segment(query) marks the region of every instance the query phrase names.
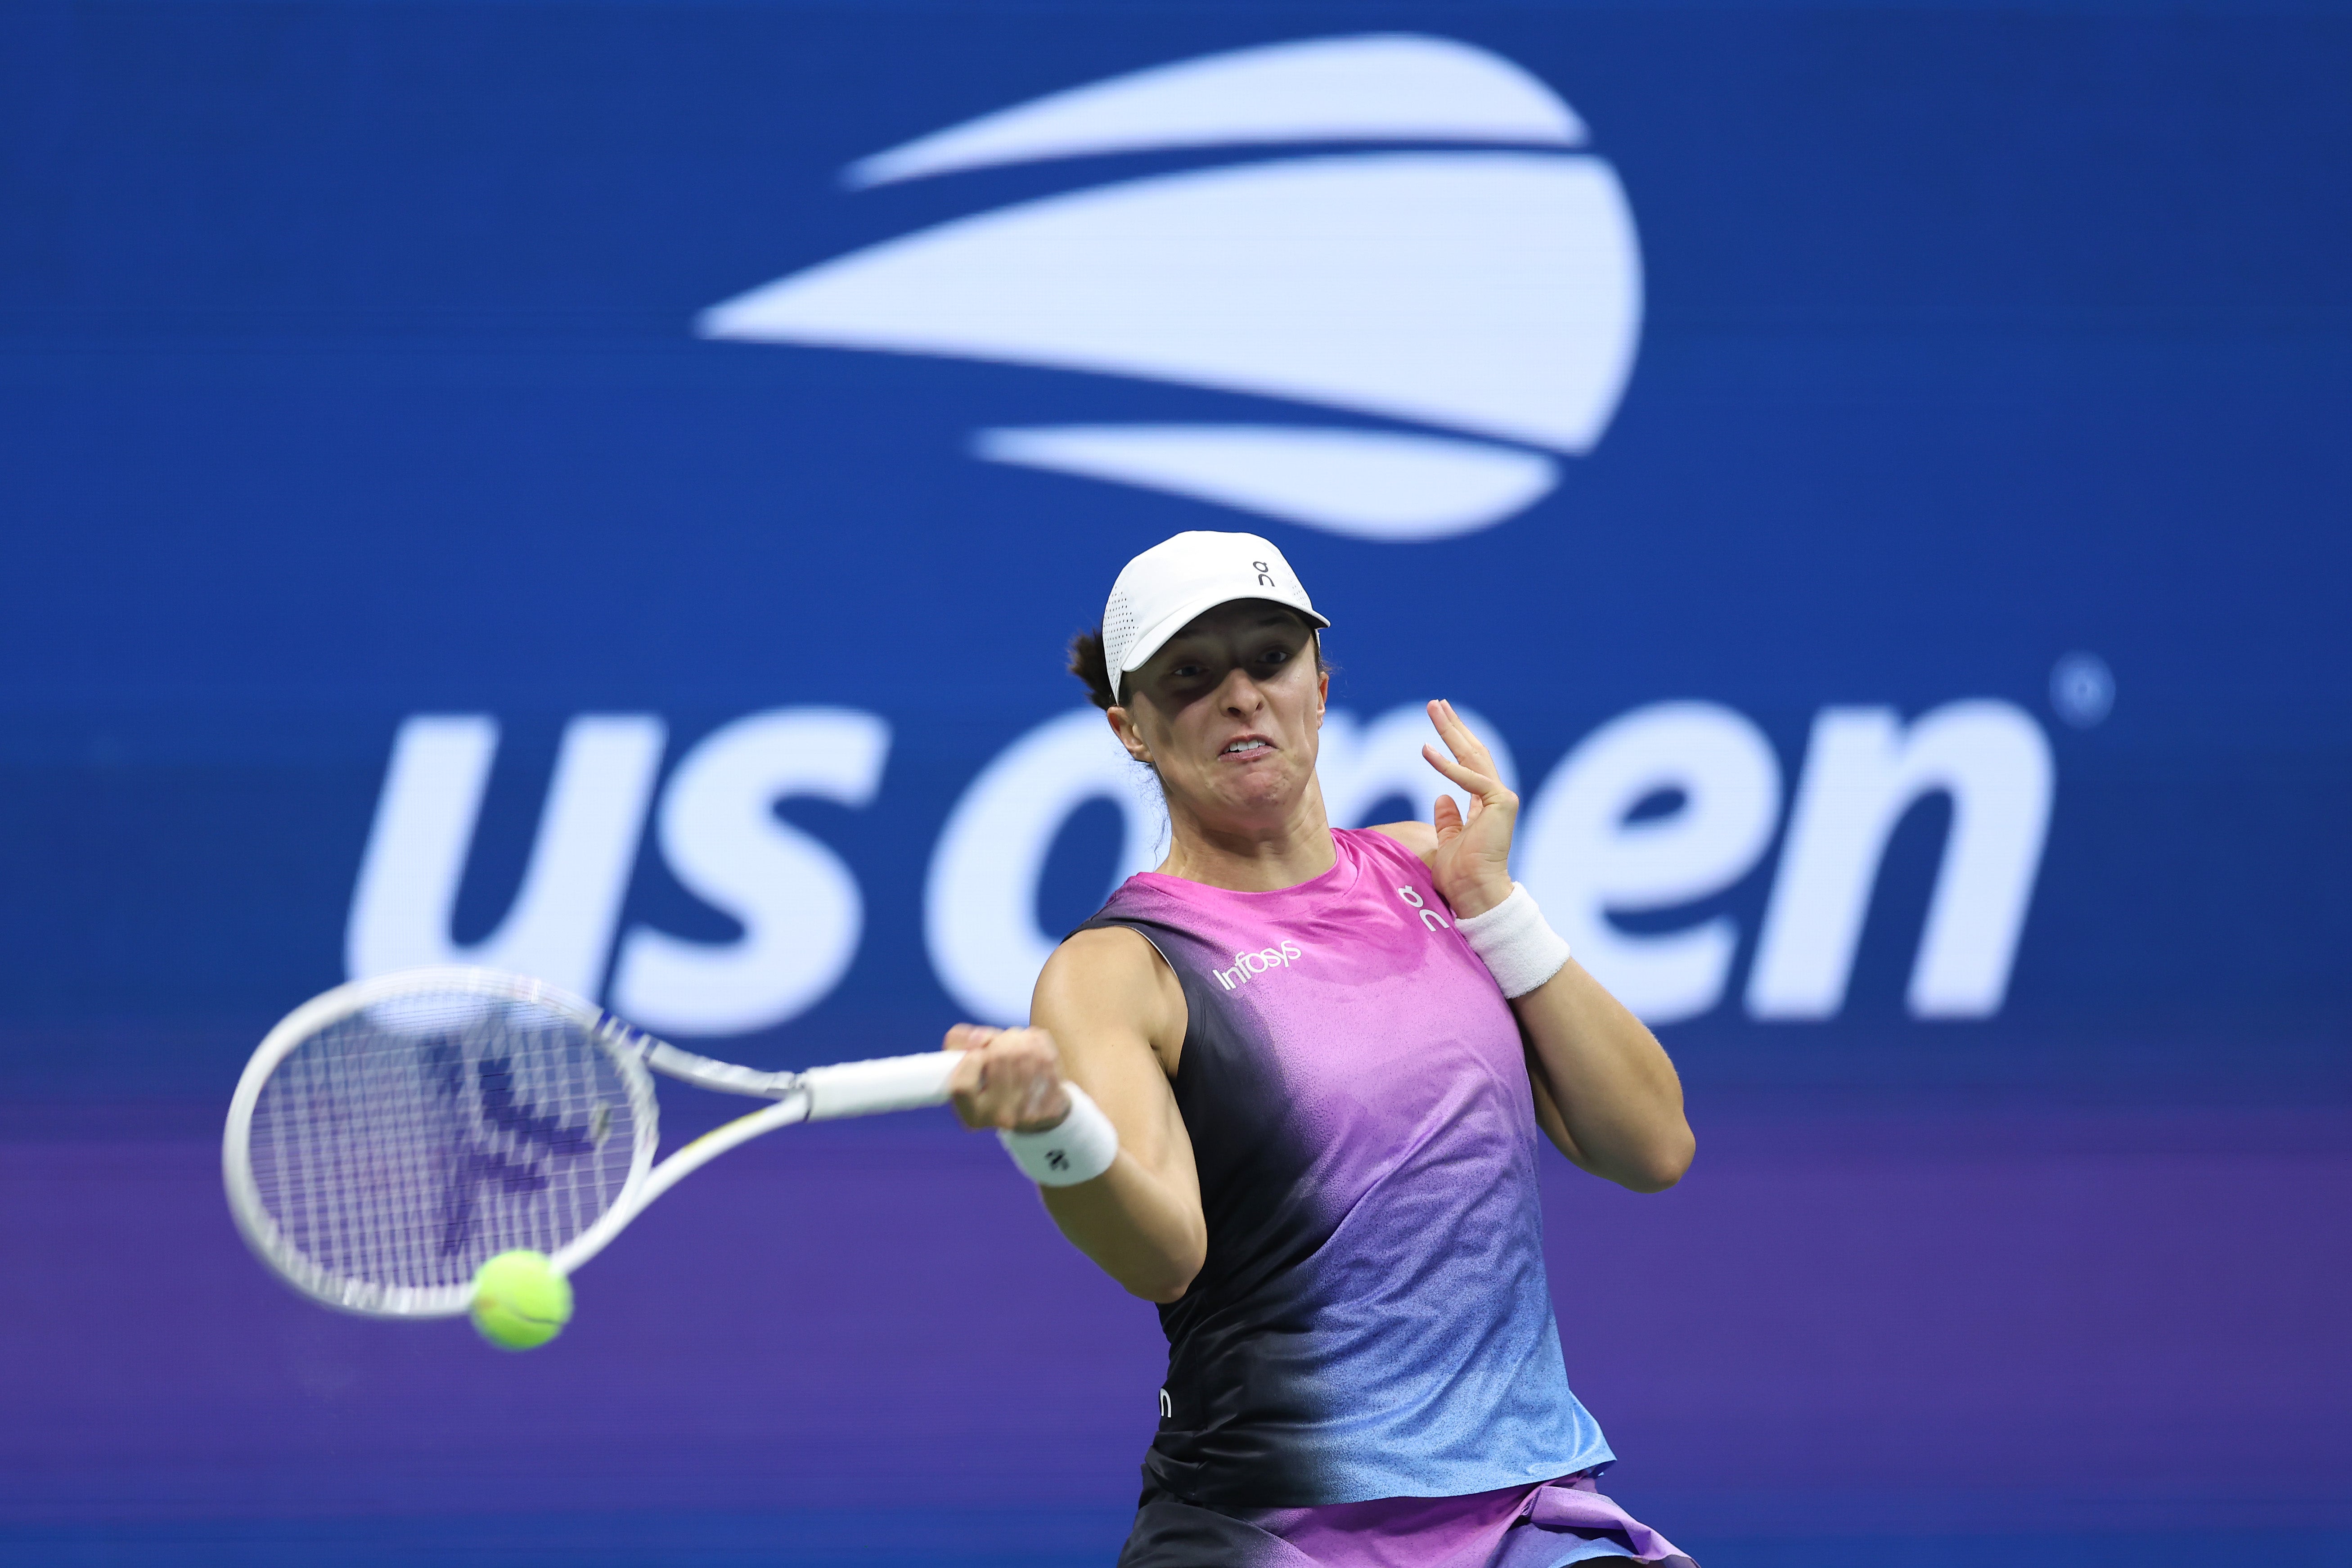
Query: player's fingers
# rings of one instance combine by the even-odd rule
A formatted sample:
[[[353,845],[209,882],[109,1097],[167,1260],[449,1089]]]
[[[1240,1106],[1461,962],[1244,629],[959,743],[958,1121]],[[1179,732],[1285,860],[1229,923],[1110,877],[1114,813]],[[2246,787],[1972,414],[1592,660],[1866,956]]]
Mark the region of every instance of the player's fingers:
[[[1452,795],[1441,793],[1434,800],[1433,813],[1433,823],[1441,843],[1461,831],[1465,824],[1459,805]]]
[[[950,1100],[960,1121],[970,1130],[988,1125],[982,1106],[984,1063],[979,1051],[969,1051],[951,1069],[949,1082]]]
[[[1013,1125],[1026,1126],[1053,1122],[1066,1112],[1069,1103],[1066,1090],[1058,1076],[1040,1074],[1024,1085],[1017,1114],[1013,1119]]]
[[[1491,753],[1463,721],[1450,701],[1433,699],[1428,706],[1433,723],[1456,758],[1475,770],[1491,774],[1495,772]]]
[[[971,1099],[971,1112],[974,1124],[1000,1128],[1051,1124],[1066,1111],[1068,1101],[1059,1075],[1051,1062],[1034,1054],[1012,1054],[992,1051],[982,1064],[981,1087]]]
[[[1499,779],[1499,771],[1489,749],[1472,733],[1447,702],[1445,708],[1448,722],[1443,732],[1449,748],[1464,765],[1483,775]]]
[[[992,1039],[1005,1032],[1001,1029],[967,1023],[959,1023],[949,1029],[944,1037],[941,1048],[947,1050],[976,1051],[987,1045]]]
[[[1438,752],[1434,746],[1424,744],[1423,753],[1425,760],[1444,776],[1482,800],[1489,799],[1503,791],[1499,781],[1487,774],[1480,773]]]

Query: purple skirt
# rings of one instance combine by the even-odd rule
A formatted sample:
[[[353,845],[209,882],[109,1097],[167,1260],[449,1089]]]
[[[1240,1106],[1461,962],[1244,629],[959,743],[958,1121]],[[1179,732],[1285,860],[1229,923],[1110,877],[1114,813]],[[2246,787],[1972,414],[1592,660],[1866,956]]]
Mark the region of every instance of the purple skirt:
[[[1593,1477],[1580,1474],[1542,1483],[1442,1500],[1404,1498],[1344,1504],[1227,1511],[1185,1501],[1151,1486],[1146,1491],[1119,1568],[1562,1568],[1572,1563],[1629,1557],[1662,1568],[1696,1568],[1693,1561],[1599,1491]]]

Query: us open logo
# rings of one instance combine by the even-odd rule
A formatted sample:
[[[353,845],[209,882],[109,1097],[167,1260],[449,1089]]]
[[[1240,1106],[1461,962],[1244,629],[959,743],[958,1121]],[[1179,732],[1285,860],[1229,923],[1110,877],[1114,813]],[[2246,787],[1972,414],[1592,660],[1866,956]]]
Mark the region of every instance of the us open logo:
[[[1182,150],[1255,149],[1249,160],[1095,185],[957,219],[809,268],[707,309],[697,325],[709,338],[972,359],[1137,378],[1297,403],[1348,422],[1105,424],[980,429],[971,445],[979,458],[1148,489],[1368,540],[1425,541],[1483,529],[1520,512],[1555,489],[1561,458],[1591,450],[1612,417],[1634,361],[1642,311],[1642,271],[1633,217],[1611,164],[1586,151],[1587,127],[1549,87],[1507,59],[1461,42],[1410,34],[1312,39],[1185,60],[1072,89],[950,127],[853,163],[843,174],[853,189],[1054,159]]]

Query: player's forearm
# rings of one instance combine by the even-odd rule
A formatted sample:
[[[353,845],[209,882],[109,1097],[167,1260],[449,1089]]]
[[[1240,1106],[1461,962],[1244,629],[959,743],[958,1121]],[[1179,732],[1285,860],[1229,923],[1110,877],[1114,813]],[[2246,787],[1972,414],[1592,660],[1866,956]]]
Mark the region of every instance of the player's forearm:
[[[1122,1151],[1112,1167],[1097,1179],[1072,1186],[1041,1188],[1046,1209],[1064,1236],[1131,1294],[1158,1302],[1171,1302],[1182,1296],[1203,1264],[1206,1247],[1205,1224],[1197,1194],[1181,1194],[1173,1179],[1153,1170],[1131,1153]]]
[[[1658,1192],[1675,1184],[1691,1163],[1696,1143],[1685,1116],[1680,1083],[1668,1057],[1646,1026],[1571,959],[1551,979],[1512,1004],[1530,1045],[1530,1068],[1539,1073],[1571,1143],[1563,1147],[1582,1167],[1635,1191]]]

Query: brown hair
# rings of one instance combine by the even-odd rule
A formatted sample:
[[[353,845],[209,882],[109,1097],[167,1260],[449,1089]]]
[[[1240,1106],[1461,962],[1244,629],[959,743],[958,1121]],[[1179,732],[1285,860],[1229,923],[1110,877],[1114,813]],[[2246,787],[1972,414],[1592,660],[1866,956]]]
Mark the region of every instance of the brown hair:
[[[1078,632],[1071,638],[1067,650],[1066,669],[1085,684],[1095,705],[1106,710],[1117,705],[1108,675],[1103,636],[1099,625],[1096,628]]]
[[[1075,634],[1068,645],[1066,668],[1086,685],[1092,703],[1106,710],[1119,704],[1112,689],[1100,624],[1094,628]],[[1318,633],[1313,639],[1318,672],[1328,675],[1335,668],[1325,658]]]

